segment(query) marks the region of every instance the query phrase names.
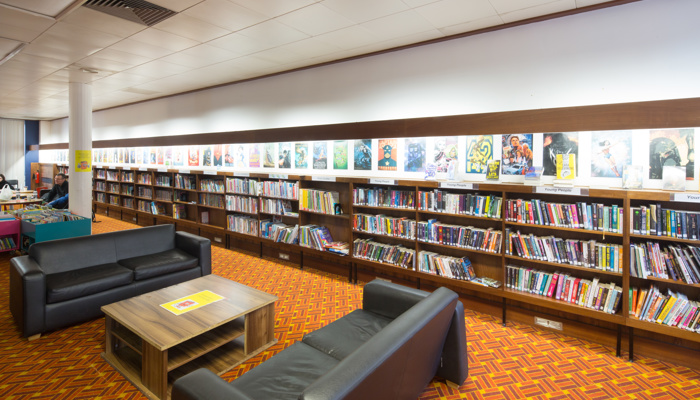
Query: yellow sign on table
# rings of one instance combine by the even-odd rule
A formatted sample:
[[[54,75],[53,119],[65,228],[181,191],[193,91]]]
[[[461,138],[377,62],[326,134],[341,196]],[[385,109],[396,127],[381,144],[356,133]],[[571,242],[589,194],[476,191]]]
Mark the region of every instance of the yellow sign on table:
[[[166,303],[159,305],[176,315],[180,315],[195,309],[200,308],[206,305],[212,304],[225,298],[208,290],[206,290]]]

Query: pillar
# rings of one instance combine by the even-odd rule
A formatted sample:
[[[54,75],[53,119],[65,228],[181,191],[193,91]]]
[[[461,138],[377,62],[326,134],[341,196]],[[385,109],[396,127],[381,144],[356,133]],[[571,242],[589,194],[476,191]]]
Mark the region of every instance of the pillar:
[[[91,153],[92,147],[92,88],[90,84],[81,82],[69,82],[69,164],[70,168],[69,177],[69,206],[72,213],[88,218],[92,218],[92,157]]]

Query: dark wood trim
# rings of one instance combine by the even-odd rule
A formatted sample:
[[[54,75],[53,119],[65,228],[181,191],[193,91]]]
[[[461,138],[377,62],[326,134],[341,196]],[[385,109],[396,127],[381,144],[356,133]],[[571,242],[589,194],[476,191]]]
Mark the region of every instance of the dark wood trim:
[[[364,122],[227,132],[206,133],[158,137],[93,141],[93,148],[155,146],[177,146],[199,144],[255,143],[297,141],[387,138],[522,133],[591,131],[610,130],[678,128],[700,126],[700,98],[681,99],[585,106],[514,111]],[[68,149],[68,143],[42,144],[40,149]]]

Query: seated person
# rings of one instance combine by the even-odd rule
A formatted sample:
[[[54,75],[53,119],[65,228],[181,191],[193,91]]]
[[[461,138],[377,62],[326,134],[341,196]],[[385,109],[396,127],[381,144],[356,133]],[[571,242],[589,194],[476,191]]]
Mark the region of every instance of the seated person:
[[[9,182],[8,182],[3,174],[0,174],[0,190],[6,186],[4,185],[9,185],[9,187],[11,190],[15,190],[15,187]]]
[[[66,175],[62,173],[56,175],[54,180],[55,184],[48,193],[44,194],[41,198],[47,202],[51,202],[65,196],[68,192],[69,183],[68,183]]]
[[[47,204],[50,206],[56,209],[63,209],[67,208],[69,199],[69,195],[68,193],[64,196],[56,199]]]

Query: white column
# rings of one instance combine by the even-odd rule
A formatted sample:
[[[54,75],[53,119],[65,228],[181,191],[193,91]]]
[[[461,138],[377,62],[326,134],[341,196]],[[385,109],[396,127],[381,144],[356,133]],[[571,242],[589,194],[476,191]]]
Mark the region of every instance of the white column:
[[[69,191],[70,195],[69,200],[70,210],[75,214],[88,218],[92,218],[92,158],[91,154],[92,146],[92,88],[90,84],[79,82],[69,82],[69,89]]]

